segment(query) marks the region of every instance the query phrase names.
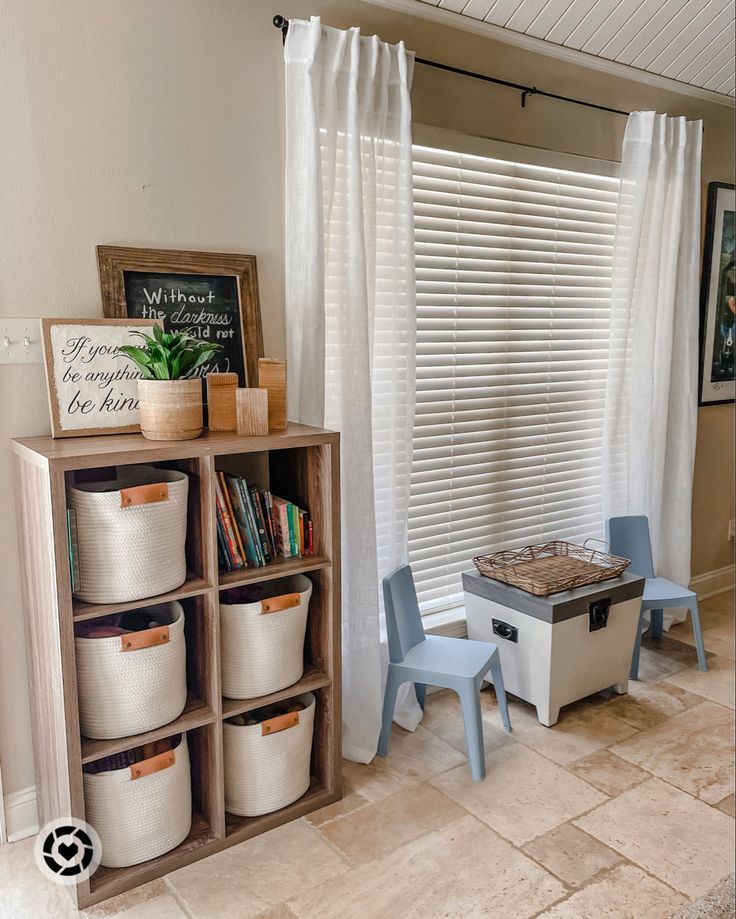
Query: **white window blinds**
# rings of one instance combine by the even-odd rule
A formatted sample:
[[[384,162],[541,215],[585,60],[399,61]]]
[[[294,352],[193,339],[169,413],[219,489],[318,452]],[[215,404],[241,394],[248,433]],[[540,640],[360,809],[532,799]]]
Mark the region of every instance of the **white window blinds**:
[[[462,602],[461,571],[471,568],[473,556],[558,537],[578,542],[601,534],[601,446],[604,386],[607,364],[611,266],[618,184],[609,164],[600,164],[602,175],[418,146],[414,147],[414,192],[418,315],[416,412],[409,526],[410,559],[423,612]]]

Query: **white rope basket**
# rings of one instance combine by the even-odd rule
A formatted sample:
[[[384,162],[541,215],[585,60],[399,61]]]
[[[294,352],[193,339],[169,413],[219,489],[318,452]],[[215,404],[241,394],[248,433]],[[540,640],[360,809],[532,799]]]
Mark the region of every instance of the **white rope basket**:
[[[179,602],[146,607],[145,612],[159,625],[149,629],[106,638],[75,637],[80,724],[82,735],[96,739],[123,737],[152,730],[178,718],[185,706],[187,696],[186,673],[186,652],[184,630],[184,610]]]
[[[106,603],[134,601],[175,589],[186,580],[185,548],[187,521],[188,476],[182,472],[143,466],[120,466],[116,481],[77,484],[68,488],[67,501],[76,516],[79,579],[74,595],[87,602]]]
[[[308,791],[310,783],[310,762],[314,724],[315,696],[308,693],[293,699],[305,703],[305,710],[289,715],[282,715],[251,726],[240,726],[227,722],[223,724],[224,775],[225,779],[225,809],[230,813],[241,816],[257,816],[275,811],[295,801]]]
[[[222,693],[226,698],[239,699],[253,698],[280,690],[296,683],[302,677],[304,666],[304,642],[309,603],[312,592],[312,582],[303,575],[295,575],[230,592],[230,596],[244,595],[250,602],[220,603]]]
[[[102,844],[101,865],[112,868],[125,867],[143,862],[167,852],[185,840],[191,829],[191,797],[190,764],[186,735],[175,749],[127,767],[93,775],[84,774],[83,781],[87,821],[96,829]],[[140,777],[133,777],[139,771]]]

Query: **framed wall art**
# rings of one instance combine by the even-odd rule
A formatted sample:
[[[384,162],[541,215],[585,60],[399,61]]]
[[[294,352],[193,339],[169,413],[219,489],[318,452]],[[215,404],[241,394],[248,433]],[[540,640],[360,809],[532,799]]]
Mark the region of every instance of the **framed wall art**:
[[[97,252],[104,316],[114,318],[156,319],[163,322],[165,330],[192,329],[195,335],[221,345],[223,349],[197,371],[200,376],[216,372],[235,372],[241,387],[258,386],[258,359],[263,356],[262,330],[255,256],[223,253],[108,246],[97,246]]]
[[[708,190],[701,295],[700,343],[701,347],[699,404],[703,405],[734,402],[734,339],[736,335],[735,240],[736,236],[735,213],[735,186],[722,183],[709,183]]]
[[[42,340],[53,438],[103,434],[140,432],[137,383],[140,373],[131,361],[118,352],[119,345],[136,343],[140,340],[132,333],[136,330],[148,331],[157,324],[157,320],[64,319],[41,319]]]

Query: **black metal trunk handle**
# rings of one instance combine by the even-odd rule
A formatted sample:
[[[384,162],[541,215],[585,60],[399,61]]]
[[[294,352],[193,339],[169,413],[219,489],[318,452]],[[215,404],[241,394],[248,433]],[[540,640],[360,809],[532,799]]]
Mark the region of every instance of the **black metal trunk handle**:
[[[518,642],[518,628],[506,622],[494,618],[492,619],[493,633],[495,635],[506,640],[516,643]]]

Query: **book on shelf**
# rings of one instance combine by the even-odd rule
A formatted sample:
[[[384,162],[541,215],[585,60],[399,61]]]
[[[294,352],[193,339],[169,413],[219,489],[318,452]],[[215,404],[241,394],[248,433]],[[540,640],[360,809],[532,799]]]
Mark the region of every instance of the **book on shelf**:
[[[70,507],[67,511],[67,525],[68,549],[70,568],[71,587],[72,593],[74,593],[80,580],[80,575],[76,510]]]
[[[269,564],[272,560],[272,555],[268,541],[264,514],[259,495],[259,490],[254,486],[249,486],[249,492],[253,509],[262,554],[265,564]]]
[[[218,518],[221,523],[225,540],[229,565],[228,570],[236,570],[245,566],[245,558],[242,552],[242,546],[239,535],[236,535],[238,529],[233,520],[232,511],[229,501],[226,501],[227,489],[223,487],[223,481],[218,473],[215,480],[215,488],[216,506]]]
[[[313,554],[313,528],[308,512],[289,501],[247,482],[243,477],[218,471],[216,478],[216,507],[219,566],[226,571],[265,567],[279,557],[290,558]]]
[[[248,567],[261,567],[261,560],[256,539],[254,535],[254,525],[243,483],[238,476],[226,475],[225,479],[232,498],[235,511],[235,519],[243,544]]]

